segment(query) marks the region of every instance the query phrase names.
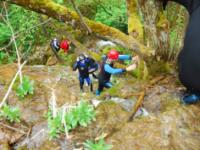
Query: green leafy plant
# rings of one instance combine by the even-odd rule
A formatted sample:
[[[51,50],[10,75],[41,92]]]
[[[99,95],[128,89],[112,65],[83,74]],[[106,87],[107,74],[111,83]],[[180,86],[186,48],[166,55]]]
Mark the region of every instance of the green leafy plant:
[[[102,137],[99,141],[95,142],[88,140],[84,143],[84,150],[110,150],[112,147],[112,145],[108,144],[105,143],[103,138]]]
[[[48,111],[48,122],[49,134],[51,139],[54,138],[58,137],[58,135],[64,131],[62,124],[62,117],[60,113],[55,117],[53,118],[50,111],[49,113]]]
[[[95,120],[95,112],[92,106],[90,105],[86,102],[81,101],[78,106],[77,106],[68,112],[64,114],[63,113],[63,111],[59,111],[57,112],[57,116],[53,117],[51,112],[51,108],[50,111],[48,113],[48,124],[50,139],[52,139],[58,137],[61,132],[62,134],[65,130],[69,131],[75,128],[79,125],[85,127],[94,120]],[[65,125],[63,121],[63,116],[66,124]]]
[[[3,15],[1,16],[5,18],[5,20],[9,22],[15,34],[16,38],[16,43],[19,48],[20,53],[23,54],[23,57],[26,57],[32,53],[30,49],[33,49],[35,45],[42,41],[41,39],[46,39],[46,38],[42,33],[44,32],[41,32],[41,28],[35,28],[34,26],[40,23],[41,21],[39,18],[39,14],[36,13],[32,11],[27,10],[19,6],[15,5],[8,5],[7,7],[8,17],[8,21],[5,15],[5,11],[4,7],[0,8],[0,16]],[[16,50],[14,44],[11,39],[12,37],[12,33],[9,26],[7,24],[3,19],[1,19],[0,24],[0,48],[5,47],[6,50],[9,55],[5,62],[5,63],[9,63],[15,61],[16,59],[15,54],[16,56]],[[11,58],[8,57],[13,57]]]
[[[22,82],[23,83],[19,85],[16,91],[17,95],[18,96],[22,98],[26,97],[24,96],[28,94],[33,94],[34,92],[34,81],[29,79],[29,77],[27,76],[23,76]]]
[[[6,119],[10,122],[12,123],[13,122],[20,122],[20,113],[19,108],[13,107],[7,106],[9,105],[4,105],[2,109],[0,111],[0,116]]]
[[[5,42],[6,44],[7,40],[8,42],[11,36],[11,32],[8,26],[4,23],[0,22],[0,34],[1,32],[0,39],[0,45],[4,44]]]
[[[0,51],[0,64],[2,64],[4,59],[6,55],[6,53],[2,51]]]
[[[79,124],[84,127],[88,126],[86,125],[90,123],[91,123],[92,119],[93,121],[95,117],[95,113],[93,107],[92,107],[86,103],[82,102],[80,105],[80,106],[79,110],[80,108],[80,112],[79,119],[80,117],[79,122]]]
[[[127,23],[128,21],[127,15],[126,2],[123,0],[117,0],[119,1],[114,0],[106,1],[105,0],[98,4],[96,16],[95,15],[95,20],[103,23],[109,26],[115,27],[116,28],[124,32],[127,32],[127,27],[128,27]],[[107,19],[108,18],[110,19]]]

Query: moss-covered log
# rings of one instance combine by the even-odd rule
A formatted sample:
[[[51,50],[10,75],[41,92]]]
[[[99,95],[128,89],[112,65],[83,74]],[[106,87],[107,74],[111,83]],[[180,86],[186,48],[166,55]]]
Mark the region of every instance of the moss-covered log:
[[[78,28],[82,28],[81,25],[81,21],[78,15],[73,11],[63,6],[56,3],[51,0],[4,0],[4,1],[16,4],[21,6],[27,9],[29,9],[36,12],[41,13],[58,20],[64,22],[69,23],[75,27]],[[94,33],[103,37],[105,37],[119,44],[123,45],[123,46],[133,50],[140,55],[146,56],[151,53],[153,53],[151,49],[146,47],[142,44],[138,42],[132,37],[127,35],[116,29],[97,22],[84,18],[84,20],[91,29],[93,33]]]

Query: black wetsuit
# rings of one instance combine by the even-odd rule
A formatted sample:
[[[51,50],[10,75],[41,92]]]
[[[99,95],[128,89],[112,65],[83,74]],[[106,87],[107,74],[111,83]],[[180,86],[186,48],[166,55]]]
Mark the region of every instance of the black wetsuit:
[[[187,28],[185,35],[184,44],[183,48],[179,55],[178,60],[179,74],[179,78],[183,85],[190,91],[194,93],[200,93],[200,0],[172,0],[184,6],[188,11],[190,15],[190,16]]]
[[[87,57],[82,61],[76,61],[73,66],[73,69],[74,71],[78,69],[79,71],[79,76],[80,88],[82,92],[83,90],[84,80],[86,80],[87,84],[90,85],[90,90],[93,91],[93,87],[92,82],[89,76],[89,74],[93,74],[98,68],[98,65],[93,58]]]
[[[112,82],[111,84],[110,79],[112,74],[118,74],[122,73],[126,71],[125,69],[115,68],[114,67],[113,62],[111,62],[107,61],[107,58],[103,58],[105,59],[102,64],[100,70],[98,81],[99,81],[98,89],[97,89],[96,93],[97,97],[102,92],[104,88],[111,88],[112,86]],[[119,55],[119,60],[130,60],[131,58],[131,56],[129,55]]]

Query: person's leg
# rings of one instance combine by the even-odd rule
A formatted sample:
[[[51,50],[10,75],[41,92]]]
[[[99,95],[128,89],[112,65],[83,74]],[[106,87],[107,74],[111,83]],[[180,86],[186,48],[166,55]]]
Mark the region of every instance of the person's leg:
[[[99,96],[102,91],[103,91],[104,85],[100,82],[99,81],[98,88],[96,91],[96,95]]]
[[[54,54],[58,60],[60,60],[60,56],[59,58],[58,53],[60,49],[54,48],[56,47],[51,46],[51,48]]]
[[[90,87],[90,91],[93,92],[93,84],[91,82]]]
[[[114,85],[111,84],[113,83],[107,82],[103,84],[100,82],[99,83],[98,90],[96,91],[96,95],[100,95],[100,94],[103,90],[104,87],[109,88],[110,88]]]
[[[80,76],[79,75],[80,88],[80,89],[83,93],[84,90],[83,89],[84,82],[84,78]]]
[[[113,86],[112,83],[108,82],[106,82],[105,85],[106,88],[111,88]]]
[[[92,73],[92,75],[94,79],[98,79],[97,75],[94,73]]]
[[[87,83],[90,87],[90,90],[92,93],[93,89],[93,85],[91,80],[90,77],[86,77],[88,78],[85,78]]]

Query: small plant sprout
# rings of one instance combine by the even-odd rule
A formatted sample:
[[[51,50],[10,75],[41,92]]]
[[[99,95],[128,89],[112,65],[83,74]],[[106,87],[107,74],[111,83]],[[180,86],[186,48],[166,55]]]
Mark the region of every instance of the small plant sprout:
[[[29,77],[27,76],[23,76],[22,82],[23,83],[19,85],[16,91],[18,97],[19,96],[20,98],[24,98],[27,94],[33,94],[34,92],[34,81],[29,79]]]
[[[113,145],[107,144],[105,143],[103,138],[100,138],[102,139],[98,139],[100,140],[96,142],[93,142],[89,140],[87,140],[84,144],[84,150],[111,150],[112,146]]]
[[[13,107],[8,106],[10,105],[4,105],[0,111],[0,116],[4,118],[10,122],[11,123],[16,122],[20,122],[20,113],[19,108]]]

